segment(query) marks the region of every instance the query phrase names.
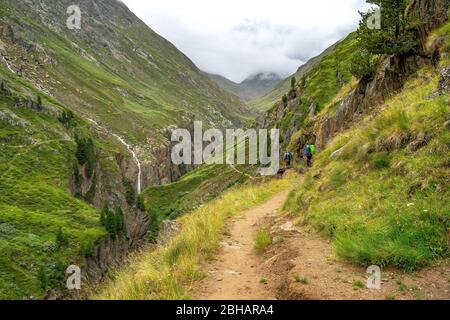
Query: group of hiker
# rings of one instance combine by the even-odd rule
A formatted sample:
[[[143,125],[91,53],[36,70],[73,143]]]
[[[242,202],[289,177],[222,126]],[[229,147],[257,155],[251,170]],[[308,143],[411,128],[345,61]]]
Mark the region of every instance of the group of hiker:
[[[312,165],[313,158],[316,153],[316,149],[314,144],[308,144],[304,150],[304,154],[306,158],[306,163],[308,167],[311,167]],[[287,167],[291,167],[293,160],[293,155],[288,149],[284,154],[284,159],[286,166]]]

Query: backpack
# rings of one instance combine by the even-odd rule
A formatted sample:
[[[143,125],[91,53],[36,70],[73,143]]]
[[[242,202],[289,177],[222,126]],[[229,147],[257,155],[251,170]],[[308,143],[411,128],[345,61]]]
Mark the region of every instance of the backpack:
[[[314,155],[316,154],[316,150],[315,145],[310,145],[310,149],[313,156]]]
[[[290,152],[286,152],[284,157],[286,161],[293,159],[292,158],[292,156]]]
[[[305,150],[305,155],[308,156],[312,155],[312,152],[310,144],[309,146],[308,144]]]

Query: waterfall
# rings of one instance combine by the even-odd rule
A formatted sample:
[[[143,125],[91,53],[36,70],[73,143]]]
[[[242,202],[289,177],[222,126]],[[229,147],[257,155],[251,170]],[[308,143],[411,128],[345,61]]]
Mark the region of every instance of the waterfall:
[[[136,153],[132,148],[123,138],[118,135],[113,133],[112,135],[118,139],[122,144],[126,146],[129,151],[132,155],[134,160],[136,163],[138,167],[138,171],[137,184],[136,189],[137,187],[137,193],[138,195],[141,194],[141,176],[142,172],[141,168],[141,164],[138,158]]]
[[[6,66],[12,73],[16,74],[16,73],[9,63],[5,57],[5,56],[2,55],[2,59]]]
[[[138,195],[141,194],[141,175],[142,177],[141,163],[138,158],[136,153],[133,149],[123,138],[118,135],[114,133],[111,133],[120,143],[127,147],[128,151],[132,154],[133,158],[136,163],[138,167],[138,173],[136,189]],[[106,131],[105,129],[100,126],[97,122],[89,118],[86,119],[91,122],[97,126],[98,127]]]

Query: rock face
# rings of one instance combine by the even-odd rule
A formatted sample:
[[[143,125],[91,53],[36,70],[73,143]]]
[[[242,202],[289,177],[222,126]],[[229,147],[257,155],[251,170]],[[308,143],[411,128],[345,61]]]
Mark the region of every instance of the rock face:
[[[90,282],[101,280],[106,272],[113,266],[118,266],[126,257],[131,251],[138,248],[148,231],[149,219],[146,214],[135,209],[133,210],[127,210],[124,214],[127,231],[127,235],[113,239],[109,237],[104,239],[98,244],[96,246],[91,254],[86,256],[84,270],[83,274],[86,280]]]
[[[426,46],[427,38],[432,30],[445,24],[448,18],[447,12],[449,5],[449,0],[414,0],[410,6],[408,11],[416,17],[422,22],[419,26],[415,28],[415,32],[420,43],[420,55],[428,55],[428,51]]]
[[[272,110],[269,111],[269,113],[257,119],[258,126],[262,128],[272,128],[276,127],[278,120],[283,118],[284,115],[290,112],[297,112],[298,106],[300,101],[301,93],[301,89],[298,87],[296,91],[291,93],[292,96],[290,98],[286,103],[279,103],[274,106]],[[287,129],[281,132],[281,140],[287,142],[294,133],[299,129],[295,123],[290,123],[287,127]],[[314,108],[315,113],[315,105],[312,105],[310,111],[311,113],[311,109]]]
[[[121,154],[117,154],[112,163],[117,164],[114,170],[104,168],[101,164],[97,163],[91,177],[86,176],[85,166],[79,166],[77,171],[78,173],[73,176],[71,184],[72,194],[83,198],[98,208],[102,208],[106,203],[112,208],[119,205],[123,210],[126,234],[113,239],[108,236],[96,243],[91,252],[86,254],[83,272],[85,279],[90,282],[101,280],[105,273],[110,267],[119,265],[127,255],[131,251],[139,247],[142,243],[147,235],[150,222],[149,216],[145,213],[127,204],[125,197],[125,191],[123,180],[126,179],[133,181],[137,172],[136,166],[132,160],[127,158]]]
[[[410,75],[426,64],[435,64],[439,55],[439,51],[443,43],[442,39],[436,39],[431,45],[427,43],[430,32],[446,23],[449,0],[413,0],[408,10],[414,19],[423,22],[414,29],[420,44],[417,54],[402,58],[391,56],[382,57],[382,61],[373,80],[368,82],[362,82],[343,99],[334,115],[316,116],[314,101],[308,101],[311,105],[308,112],[301,114],[298,107],[303,95],[299,88],[296,92],[296,97],[290,97],[289,102],[276,104],[264,118],[258,120],[258,124],[266,129],[282,123],[281,140],[286,144],[290,141],[290,150],[301,155],[304,148],[308,143],[315,143],[319,148],[324,148],[329,141],[339,132],[348,128],[358,118],[371,112],[374,107],[385,101],[388,97],[402,89],[405,81]],[[442,69],[440,85],[441,90],[448,90],[448,69]],[[298,127],[295,119],[304,117],[313,120],[308,122],[306,127]]]
[[[440,72],[440,78],[439,87],[441,91],[450,91],[450,66],[446,66],[448,67],[444,67]]]
[[[317,135],[316,145],[320,148],[324,148],[329,141],[339,132],[348,128],[354,120],[360,116],[368,113],[373,107],[382,102],[392,94],[400,90],[408,76],[426,64],[432,63],[435,55],[436,46],[432,46],[432,52],[426,45],[428,36],[432,30],[441,26],[448,20],[447,13],[449,4],[447,0],[414,0],[409,10],[410,14],[413,14],[425,22],[415,29],[420,43],[419,55],[402,58],[391,56],[385,58],[376,75],[372,81],[367,83],[361,82],[355,90],[345,97],[335,115],[326,117],[320,126]],[[448,90],[449,82],[448,78],[449,70],[444,68],[441,72],[441,77],[440,86],[441,90]]]
[[[337,133],[348,128],[353,121],[360,116],[368,113],[373,107],[382,102],[392,94],[401,89],[408,76],[422,66],[430,62],[431,60],[417,56],[411,56],[403,59],[391,56],[384,60],[375,77],[371,82],[362,82],[348,95],[344,99],[334,116],[327,116],[323,121],[317,134],[316,145],[320,148],[324,148],[328,142]]]

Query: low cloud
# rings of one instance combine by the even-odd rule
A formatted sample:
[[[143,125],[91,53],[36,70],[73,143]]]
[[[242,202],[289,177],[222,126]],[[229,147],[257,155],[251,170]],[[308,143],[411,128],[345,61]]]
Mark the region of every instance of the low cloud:
[[[205,71],[225,76],[237,82],[259,72],[275,72],[284,76],[291,74],[302,64],[357,28],[359,18],[358,10],[364,10],[368,8],[364,0],[280,0],[276,2],[263,0],[230,0],[225,2],[205,0],[154,0],[150,1],[134,0],[122,0],[126,5],[154,30],[173,43],[193,60],[198,67]]]

